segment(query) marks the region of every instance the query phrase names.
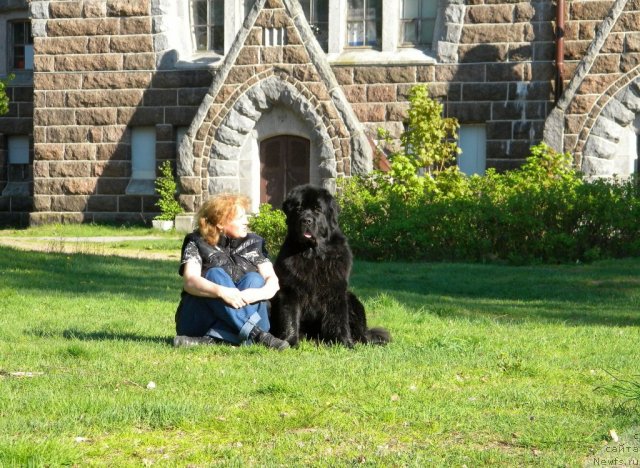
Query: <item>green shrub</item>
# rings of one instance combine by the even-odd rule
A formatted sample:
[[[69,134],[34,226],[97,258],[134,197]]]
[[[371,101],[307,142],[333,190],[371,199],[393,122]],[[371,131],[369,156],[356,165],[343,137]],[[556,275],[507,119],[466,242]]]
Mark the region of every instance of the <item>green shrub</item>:
[[[10,82],[15,78],[15,74],[11,74],[4,78],[5,79],[0,79],[0,115],[6,114],[9,110],[9,98],[7,94],[6,89]]]
[[[272,208],[270,204],[262,204],[259,208],[259,212],[251,216],[249,224],[251,230],[265,239],[267,250],[271,257],[275,258],[284,240],[286,233],[286,218],[284,214],[281,210]]]
[[[341,223],[356,257],[373,260],[393,260],[504,261],[515,264],[546,262],[591,261],[599,258],[640,255],[640,187],[636,180],[587,182],[572,168],[570,155],[556,152],[543,143],[531,148],[531,155],[521,168],[501,174],[489,169],[486,175],[468,177],[457,171],[444,170],[409,198],[406,193],[391,189],[387,174],[376,173],[340,181],[339,201],[342,207]]]

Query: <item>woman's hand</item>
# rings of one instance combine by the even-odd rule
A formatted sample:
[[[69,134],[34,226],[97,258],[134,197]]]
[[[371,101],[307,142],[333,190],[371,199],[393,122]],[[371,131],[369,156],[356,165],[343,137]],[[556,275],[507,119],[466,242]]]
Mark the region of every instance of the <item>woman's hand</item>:
[[[185,291],[192,295],[200,297],[212,298],[221,300],[231,307],[238,309],[248,304],[244,297],[238,289],[231,287],[226,287],[212,282],[201,276],[201,266],[196,262],[188,262],[184,265],[183,276],[183,286]]]
[[[231,288],[222,286],[219,286],[219,298],[227,304],[232,307],[236,309],[243,307],[248,304],[249,304],[244,297],[243,292],[235,288]]]

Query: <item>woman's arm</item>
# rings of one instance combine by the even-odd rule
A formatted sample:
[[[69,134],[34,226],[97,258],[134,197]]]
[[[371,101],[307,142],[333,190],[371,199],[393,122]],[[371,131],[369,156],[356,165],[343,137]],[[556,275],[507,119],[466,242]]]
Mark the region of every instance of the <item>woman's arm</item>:
[[[183,287],[186,292],[194,296],[209,298],[218,298],[222,300],[230,306],[234,308],[239,308],[249,304],[243,297],[238,289],[221,286],[206,279],[201,276],[201,267],[199,263],[195,261],[188,261],[184,264],[183,277]]]
[[[264,286],[260,288],[254,288],[246,289],[240,292],[247,304],[270,299],[276,294],[279,289],[279,283],[272,264],[272,263],[268,261],[257,265],[258,271],[265,280]]]

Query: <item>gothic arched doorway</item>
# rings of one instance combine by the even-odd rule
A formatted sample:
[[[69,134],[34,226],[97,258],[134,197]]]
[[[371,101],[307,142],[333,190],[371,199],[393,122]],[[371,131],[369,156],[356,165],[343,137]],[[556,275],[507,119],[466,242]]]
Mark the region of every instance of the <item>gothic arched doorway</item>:
[[[310,179],[310,144],[308,139],[290,135],[281,135],[263,140],[260,144],[260,203],[269,203],[275,208],[280,208],[287,192],[297,185],[309,183]]]

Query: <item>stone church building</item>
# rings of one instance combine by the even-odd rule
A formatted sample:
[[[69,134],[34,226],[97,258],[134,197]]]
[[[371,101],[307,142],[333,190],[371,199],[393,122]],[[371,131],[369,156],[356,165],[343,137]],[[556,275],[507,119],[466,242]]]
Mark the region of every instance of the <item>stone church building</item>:
[[[398,137],[403,130],[409,89],[419,83],[428,84],[431,95],[442,101],[446,116],[457,118],[461,124],[459,165],[465,173],[482,173],[491,166],[501,170],[517,167],[528,154],[529,147],[543,140],[559,150],[572,152],[577,166],[591,176],[628,175],[638,171],[637,140],[640,124],[640,0],[163,0],[0,0],[0,77],[8,77],[9,111],[0,117],[0,225],[103,221],[140,222],[156,215],[154,182],[159,164],[169,159],[177,170],[182,206],[191,212],[212,193],[237,190],[250,196],[255,209],[263,201],[278,206],[289,187],[310,181],[333,189],[338,177],[370,171],[374,167],[373,146],[380,126]]]

